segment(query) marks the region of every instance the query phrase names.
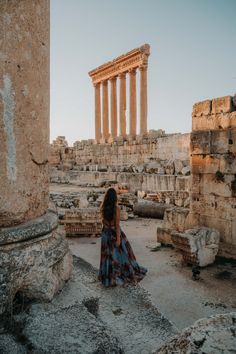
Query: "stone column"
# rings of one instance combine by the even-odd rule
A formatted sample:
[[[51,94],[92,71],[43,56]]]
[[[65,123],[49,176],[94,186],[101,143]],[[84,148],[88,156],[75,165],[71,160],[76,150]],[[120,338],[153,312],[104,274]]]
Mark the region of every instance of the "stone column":
[[[68,243],[56,232],[58,223],[56,213],[48,210],[49,194],[48,160],[49,148],[49,23],[49,0],[22,0],[20,1],[0,1],[0,24],[1,42],[0,69],[0,139],[1,143],[0,158],[0,315],[5,312],[17,292],[23,292],[27,297],[50,300],[57,291],[62,287],[63,281],[69,278],[71,269],[71,256],[68,250]]]
[[[144,65],[140,67],[140,134],[144,134],[147,133],[147,65]]]
[[[103,137],[105,140],[108,139],[109,135],[109,125],[108,108],[108,82],[107,80],[102,82],[102,92],[103,98],[102,96],[103,101],[102,110],[103,128]]]
[[[125,73],[121,73],[119,76],[120,80],[120,108],[119,112],[120,120],[120,135],[123,137],[125,137],[126,133],[126,75]]]
[[[137,135],[136,134],[136,128],[137,122],[136,124],[137,119],[136,106],[136,68],[129,71],[130,79],[130,125],[129,134],[133,136]]]
[[[114,77],[110,79],[111,85],[111,132],[112,138],[117,137],[117,86],[116,88],[117,77]]]
[[[101,103],[100,87],[100,83],[97,83],[94,85],[95,89],[95,138],[98,144],[99,140],[100,142],[101,136]]]

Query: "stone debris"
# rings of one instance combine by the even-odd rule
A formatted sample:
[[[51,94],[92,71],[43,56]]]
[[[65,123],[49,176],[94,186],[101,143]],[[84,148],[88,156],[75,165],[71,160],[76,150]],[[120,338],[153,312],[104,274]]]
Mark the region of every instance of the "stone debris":
[[[236,349],[236,312],[232,312],[227,314],[222,314],[198,320],[192,326],[185,329],[178,335],[168,343],[164,345],[161,349],[156,352],[156,354],[174,354],[172,353],[181,354],[226,354],[235,353]]]
[[[66,234],[68,236],[100,236],[102,228],[102,221],[100,209],[95,208],[85,209],[78,209],[71,211],[66,211],[65,215],[61,223],[64,225]]]
[[[183,233],[178,232],[174,231],[171,234],[172,241],[175,248],[179,249],[182,253],[183,259],[186,263],[199,265],[201,267],[214,263],[219,247],[220,234],[217,230],[204,227],[195,227],[195,228],[187,230]]]
[[[134,214],[139,216],[142,217],[161,219],[163,219],[165,211],[168,207],[168,205],[147,200],[139,200],[134,206]]]
[[[156,351],[171,338],[178,333],[177,329],[163,316],[151,302],[148,293],[140,286],[129,286],[125,288],[119,287],[107,289],[101,286],[97,279],[97,270],[80,258],[74,257],[74,269],[72,278],[52,302],[43,304],[35,303],[28,306],[27,311],[24,310],[18,314],[13,313],[12,324],[17,324],[14,331],[9,325],[5,334],[0,336],[0,354],[18,353],[26,354],[30,352],[35,353],[53,354],[80,353],[86,354],[99,353],[125,353],[129,354],[148,353]],[[24,338],[24,342],[19,342],[18,338]]]

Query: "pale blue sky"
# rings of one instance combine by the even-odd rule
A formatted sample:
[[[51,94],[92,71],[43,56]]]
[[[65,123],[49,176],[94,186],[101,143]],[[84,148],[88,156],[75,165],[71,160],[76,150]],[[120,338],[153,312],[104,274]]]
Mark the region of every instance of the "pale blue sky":
[[[194,103],[202,100],[236,93],[236,0],[74,0],[51,0],[51,140],[60,135],[65,135],[70,144],[77,140],[94,138],[94,89],[88,75],[88,71],[124,53],[145,43],[149,43],[151,47],[151,54],[149,58],[148,79],[148,129],[164,129],[167,133],[182,132],[191,132],[191,110]]]

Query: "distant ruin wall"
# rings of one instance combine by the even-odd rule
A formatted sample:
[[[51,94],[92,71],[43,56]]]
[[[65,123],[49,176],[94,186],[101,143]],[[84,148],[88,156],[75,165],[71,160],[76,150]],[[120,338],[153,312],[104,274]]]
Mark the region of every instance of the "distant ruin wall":
[[[102,166],[121,166],[134,164],[135,165],[140,165],[155,160],[174,160],[189,161],[189,152],[190,134],[176,134],[166,135],[161,133],[156,135],[151,133],[145,136],[138,136],[134,139],[130,138],[125,139],[121,138],[112,139],[112,143],[100,144],[94,144],[92,140],[76,142],[73,147],[68,147],[64,137],[58,137],[51,146],[50,164],[61,169],[71,169],[75,166],[95,165]]]

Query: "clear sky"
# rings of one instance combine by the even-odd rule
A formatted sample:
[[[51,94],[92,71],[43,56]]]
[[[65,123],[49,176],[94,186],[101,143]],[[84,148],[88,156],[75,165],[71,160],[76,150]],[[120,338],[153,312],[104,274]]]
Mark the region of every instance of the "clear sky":
[[[87,72],[102,64],[145,43],[149,43],[151,47],[151,54],[149,58],[148,77],[148,129],[164,129],[167,133],[182,132],[191,132],[191,115],[192,105],[196,102],[210,98],[236,94],[236,0],[51,0],[51,140],[60,135],[65,135],[70,145],[77,140],[94,138],[94,89]]]

